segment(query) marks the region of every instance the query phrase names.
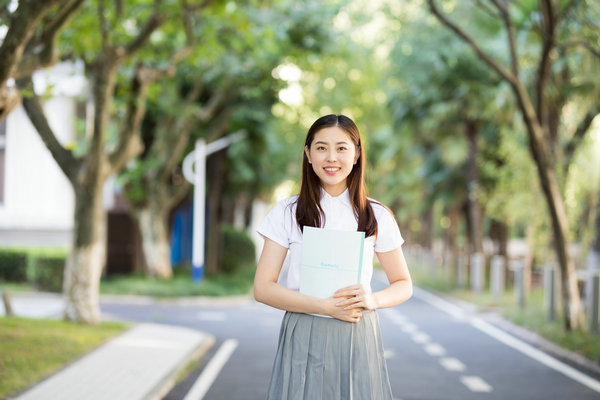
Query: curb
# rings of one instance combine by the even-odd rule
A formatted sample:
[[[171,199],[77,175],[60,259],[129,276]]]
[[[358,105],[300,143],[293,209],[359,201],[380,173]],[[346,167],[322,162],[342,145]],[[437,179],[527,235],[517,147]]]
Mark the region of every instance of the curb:
[[[213,347],[216,342],[215,337],[205,332],[201,332],[205,335],[206,339],[201,342],[197,347],[178,363],[176,367],[166,374],[161,381],[157,382],[155,387],[144,400],[161,400],[173,389],[178,382],[181,374],[187,367],[190,363],[195,362],[204,357],[209,350]]]

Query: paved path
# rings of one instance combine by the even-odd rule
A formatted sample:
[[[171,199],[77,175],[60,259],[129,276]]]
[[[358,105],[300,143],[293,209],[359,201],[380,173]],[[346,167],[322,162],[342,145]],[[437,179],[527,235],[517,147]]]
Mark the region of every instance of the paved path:
[[[215,342],[214,336],[192,328],[146,323],[137,325],[34,386],[17,397],[18,400],[46,400],[50,399],[63,400],[146,400],[163,398],[173,387],[178,373],[190,363],[205,354]],[[61,295],[45,294],[19,294],[13,297],[13,308],[16,315],[37,318],[59,318],[62,313],[63,303]]]

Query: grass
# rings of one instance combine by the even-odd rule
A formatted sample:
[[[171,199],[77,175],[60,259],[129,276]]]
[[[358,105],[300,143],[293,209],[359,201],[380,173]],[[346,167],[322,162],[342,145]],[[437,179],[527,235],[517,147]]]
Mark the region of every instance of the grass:
[[[86,325],[63,321],[38,319],[12,318],[0,317],[0,399],[24,389],[86,353],[90,351],[127,328],[126,324],[110,322],[106,322],[96,326]]]
[[[448,294],[452,297],[468,302],[476,306],[479,311],[497,311],[501,316],[515,324],[534,332],[561,347],[579,354],[594,362],[600,363],[600,335],[595,335],[586,330],[567,332],[564,328],[562,314],[559,307],[560,299],[557,299],[554,322],[548,320],[544,304],[544,295],[541,288],[533,288],[526,299],[525,306],[520,307],[512,290],[508,290],[500,296],[496,296],[487,291],[477,294],[470,290],[457,288],[451,283],[439,276],[432,276],[413,262],[412,265],[416,267],[411,269],[411,274],[415,284]]]
[[[141,275],[120,276],[110,277],[102,280],[100,288],[101,294],[118,294],[141,295],[163,298],[170,297],[201,296],[220,296],[243,295],[248,294],[252,288],[255,266],[245,266],[233,273],[210,276],[206,276],[201,283],[194,282],[191,278],[191,272],[189,268],[179,267],[175,269],[173,279],[169,280],[150,279]]]

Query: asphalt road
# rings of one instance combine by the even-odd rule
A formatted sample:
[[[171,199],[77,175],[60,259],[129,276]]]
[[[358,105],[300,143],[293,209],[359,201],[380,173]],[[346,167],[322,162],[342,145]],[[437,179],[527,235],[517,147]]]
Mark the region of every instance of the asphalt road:
[[[583,373],[543,353],[488,323],[441,299],[418,289],[415,296],[407,302],[395,308],[379,311],[382,333],[393,393],[397,399],[457,400],[480,399],[572,399],[583,400],[600,399],[600,377]],[[209,332],[217,338],[217,343],[183,382],[177,385],[164,399],[171,400],[182,400],[199,379],[206,384],[205,400],[243,400],[264,399],[274,357],[282,312],[254,302],[245,303],[227,307],[166,304],[141,305],[102,303],[102,312],[119,319],[181,325]]]

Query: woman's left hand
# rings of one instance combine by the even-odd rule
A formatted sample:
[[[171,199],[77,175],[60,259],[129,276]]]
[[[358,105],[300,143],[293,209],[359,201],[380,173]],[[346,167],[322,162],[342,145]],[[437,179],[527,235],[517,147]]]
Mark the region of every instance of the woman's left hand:
[[[339,307],[344,307],[344,309],[361,308],[367,310],[372,310],[376,309],[376,305],[374,297],[372,293],[367,292],[362,284],[356,284],[339,289],[334,294],[333,298],[341,298],[341,302],[335,303]]]

